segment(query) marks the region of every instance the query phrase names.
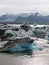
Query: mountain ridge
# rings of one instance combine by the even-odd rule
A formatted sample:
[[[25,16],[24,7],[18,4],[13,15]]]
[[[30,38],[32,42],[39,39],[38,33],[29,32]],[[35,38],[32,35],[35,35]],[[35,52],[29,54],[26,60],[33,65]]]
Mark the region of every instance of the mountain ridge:
[[[46,16],[41,15],[37,12],[35,13],[22,13],[18,15],[12,15],[8,14],[10,15],[6,14],[0,16],[0,23],[23,23],[24,22],[28,23],[32,23],[45,24],[49,24],[49,15],[44,15]]]

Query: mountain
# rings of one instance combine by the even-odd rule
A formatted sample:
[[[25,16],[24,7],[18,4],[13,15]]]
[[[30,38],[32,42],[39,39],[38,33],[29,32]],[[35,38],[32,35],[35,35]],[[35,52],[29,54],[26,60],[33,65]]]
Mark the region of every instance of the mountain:
[[[19,22],[23,23],[24,22],[28,23],[32,23],[45,24],[49,24],[49,15],[46,16],[40,15],[37,13],[33,14],[29,15],[31,16],[23,17],[21,16],[17,17],[15,21],[13,22]]]
[[[1,23],[4,22],[2,23],[7,22],[11,22],[16,21],[14,20],[18,17],[16,15],[10,14],[3,14],[5,15],[1,15],[0,18],[0,23]]]
[[[49,24],[49,15],[45,16],[41,15],[37,12],[35,13],[22,13],[17,15],[11,14],[5,14],[0,16],[0,23],[21,23],[25,22],[28,23],[32,23],[45,24]]]

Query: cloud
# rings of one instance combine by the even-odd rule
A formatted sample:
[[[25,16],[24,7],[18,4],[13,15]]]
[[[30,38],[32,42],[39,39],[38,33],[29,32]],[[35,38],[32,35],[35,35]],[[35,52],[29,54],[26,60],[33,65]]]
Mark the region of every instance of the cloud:
[[[47,13],[45,14],[49,13],[49,0],[0,0],[0,13],[7,12],[12,12],[10,13],[14,12],[16,13],[29,12],[36,12],[45,13],[43,14]]]

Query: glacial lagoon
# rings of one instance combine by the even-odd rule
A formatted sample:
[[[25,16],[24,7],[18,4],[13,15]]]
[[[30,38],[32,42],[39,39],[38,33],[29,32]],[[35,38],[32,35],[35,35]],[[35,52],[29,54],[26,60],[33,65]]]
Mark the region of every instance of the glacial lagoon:
[[[14,31],[14,34],[10,32],[11,34],[15,36],[12,37],[14,39],[16,35],[15,35],[17,33],[18,34],[18,38],[21,38],[21,37],[30,37],[31,39],[34,39],[34,42],[33,42],[31,44],[30,43],[25,43],[24,44],[22,43],[22,44],[18,44],[14,46],[13,47],[7,48],[8,52],[7,51],[4,51],[4,52],[0,52],[0,65],[38,65],[39,64],[39,65],[44,65],[45,64],[45,65],[49,65],[49,40],[47,40],[48,37],[46,36],[46,39],[44,38],[45,33],[44,33],[44,35],[43,34],[41,34],[41,32],[45,31],[44,32],[47,32],[47,29],[46,28],[43,30],[43,26],[42,27],[40,26],[40,28],[36,30],[34,30],[34,28],[38,28],[34,26],[32,29],[27,32],[21,29],[21,30],[15,33],[15,31]],[[0,47],[3,46],[5,44],[5,41],[6,39],[3,39],[3,41],[0,42]],[[36,33],[36,35],[37,37],[34,37],[33,31],[35,31],[39,33]],[[16,48],[19,52],[16,52]],[[10,27],[8,28],[9,29],[9,28],[11,29]],[[39,34],[38,36],[37,34]],[[6,34],[7,34],[7,31]],[[9,38],[6,38],[9,39]],[[22,32],[22,31],[24,31]],[[40,31],[42,31],[40,32]],[[41,36],[40,35],[41,34]],[[6,42],[7,43],[7,41]],[[19,27],[20,28],[20,27]],[[10,30],[9,30],[10,31]],[[30,32],[31,31],[31,32]],[[38,31],[39,31],[39,32]],[[9,34],[9,33],[8,33]],[[40,33],[40,34],[39,34]],[[43,35],[43,36],[42,35]],[[41,38],[40,38],[41,37]],[[43,38],[42,37],[43,37]],[[27,44],[27,45],[26,45]],[[27,50],[26,50],[27,49]]]

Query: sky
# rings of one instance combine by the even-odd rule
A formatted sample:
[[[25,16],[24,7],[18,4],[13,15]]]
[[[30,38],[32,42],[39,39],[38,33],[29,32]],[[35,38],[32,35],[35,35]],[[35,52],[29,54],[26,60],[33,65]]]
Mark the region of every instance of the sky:
[[[24,13],[33,13],[38,12],[42,14],[47,14],[45,15],[49,14],[49,0],[0,0],[0,14],[7,13],[17,13],[15,14]]]

